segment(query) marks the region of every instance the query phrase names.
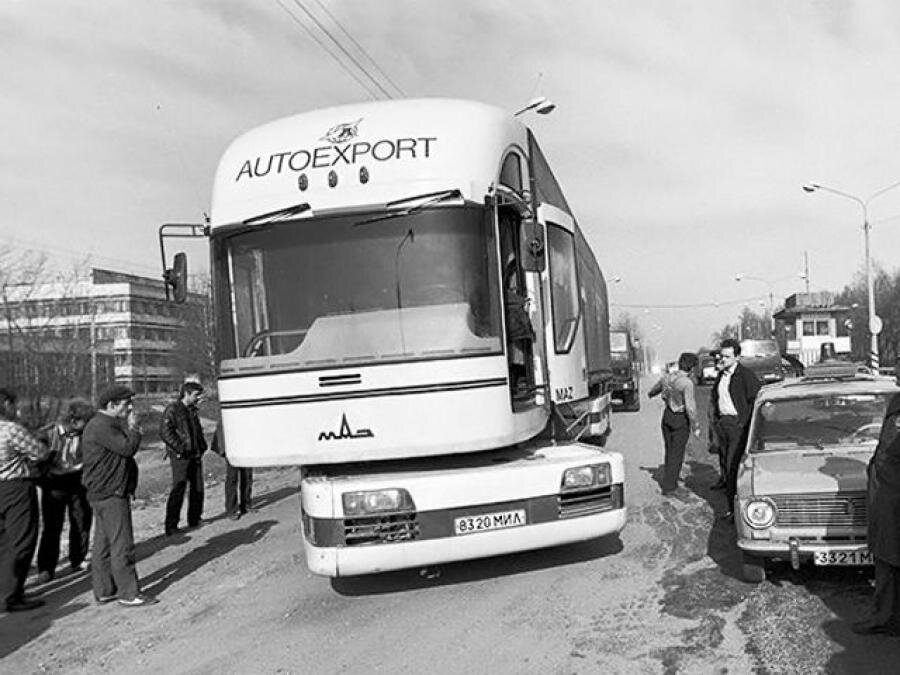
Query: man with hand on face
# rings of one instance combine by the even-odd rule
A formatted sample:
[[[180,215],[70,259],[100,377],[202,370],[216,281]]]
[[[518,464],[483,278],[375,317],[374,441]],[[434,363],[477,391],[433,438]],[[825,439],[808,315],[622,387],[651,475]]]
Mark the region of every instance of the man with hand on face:
[[[98,603],[106,603],[117,599],[120,604],[131,607],[154,604],[157,599],[140,594],[137,577],[131,507],[131,501],[137,485],[138,469],[135,457],[142,437],[132,401],[133,391],[122,385],[113,385],[104,390],[98,400],[98,412],[86,425],[82,435],[83,463],[83,481],[95,518],[92,569],[93,590]]]
[[[197,410],[203,394],[203,386],[194,381],[186,381],[181,387],[178,399],[167,406],[163,414],[160,425],[160,436],[166,446],[172,469],[172,487],[166,504],[165,531],[167,536],[177,533],[186,487],[188,492],[187,526],[192,528],[199,526],[203,507],[204,489],[201,457],[207,448]]]
[[[710,401],[721,446],[719,450],[725,452],[725,485],[727,505],[723,517],[727,519],[733,519],[733,505],[736,492],[737,477],[747,437],[753,405],[761,385],[754,373],[739,363],[738,358],[741,352],[740,343],[736,340],[730,338],[722,341],[720,348],[721,369],[711,390]]]

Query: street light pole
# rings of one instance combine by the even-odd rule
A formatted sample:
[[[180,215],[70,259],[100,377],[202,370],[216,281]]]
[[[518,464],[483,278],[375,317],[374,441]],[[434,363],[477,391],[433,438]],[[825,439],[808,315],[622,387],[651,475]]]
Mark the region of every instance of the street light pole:
[[[868,204],[876,197],[900,185],[900,180],[876,191],[864,200],[856,196],[821,184],[811,183],[801,187],[805,192],[812,193],[821,190],[852,200],[859,204],[862,209],[863,215],[864,249],[869,323],[868,327],[870,334],[870,366],[877,371],[879,364],[879,356],[878,335],[881,330],[881,319],[875,314],[874,282],[870,254],[870,233],[871,227],[868,215]]]

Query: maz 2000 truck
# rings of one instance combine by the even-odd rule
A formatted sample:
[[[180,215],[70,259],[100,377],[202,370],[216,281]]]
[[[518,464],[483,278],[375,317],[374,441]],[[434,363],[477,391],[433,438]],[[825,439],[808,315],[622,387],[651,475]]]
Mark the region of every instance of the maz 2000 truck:
[[[569,543],[619,532],[625,524],[623,456],[598,447],[609,431],[611,373],[606,286],[600,268],[532,132],[515,117],[497,108],[466,101],[430,99],[365,103],[303,113],[258,127],[232,142],[218,165],[209,226],[169,224],[159,228],[165,269],[165,239],[186,229],[209,238],[219,361],[218,385],[227,458],[238,467],[293,465],[301,467],[301,516],[307,565],[314,573],[332,576],[353,575],[460,560]],[[177,300],[185,295],[186,257],[180,252],[164,275]]]

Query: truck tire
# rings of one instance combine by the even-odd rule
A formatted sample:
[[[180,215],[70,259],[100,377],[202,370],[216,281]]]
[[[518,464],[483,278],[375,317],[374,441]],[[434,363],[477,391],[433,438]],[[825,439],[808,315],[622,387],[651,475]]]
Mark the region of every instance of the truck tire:
[[[765,560],[766,559],[743,552],[741,553],[742,577],[745,581],[752,583],[759,583],[765,580],[766,574]]]

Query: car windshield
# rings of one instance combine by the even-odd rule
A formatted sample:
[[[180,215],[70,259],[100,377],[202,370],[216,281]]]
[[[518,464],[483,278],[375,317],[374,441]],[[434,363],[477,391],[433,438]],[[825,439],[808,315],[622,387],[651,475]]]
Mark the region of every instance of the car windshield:
[[[741,342],[741,357],[760,357],[779,356],[780,352],[777,343],[773,340],[749,340]]]
[[[799,449],[823,449],[830,446],[853,446],[871,449],[877,441],[888,401],[893,394],[889,392],[871,393],[830,393],[819,395],[766,401],[760,404],[755,413],[751,432],[750,451],[755,454]]]
[[[331,364],[400,361],[500,353],[502,349],[499,286],[491,210],[473,206],[443,206],[403,213],[388,219],[370,213],[323,218],[304,218],[267,224],[251,230],[223,236],[214,241],[214,263],[220,316],[232,319],[220,328],[220,348],[224,366],[276,369],[316,368]]]

